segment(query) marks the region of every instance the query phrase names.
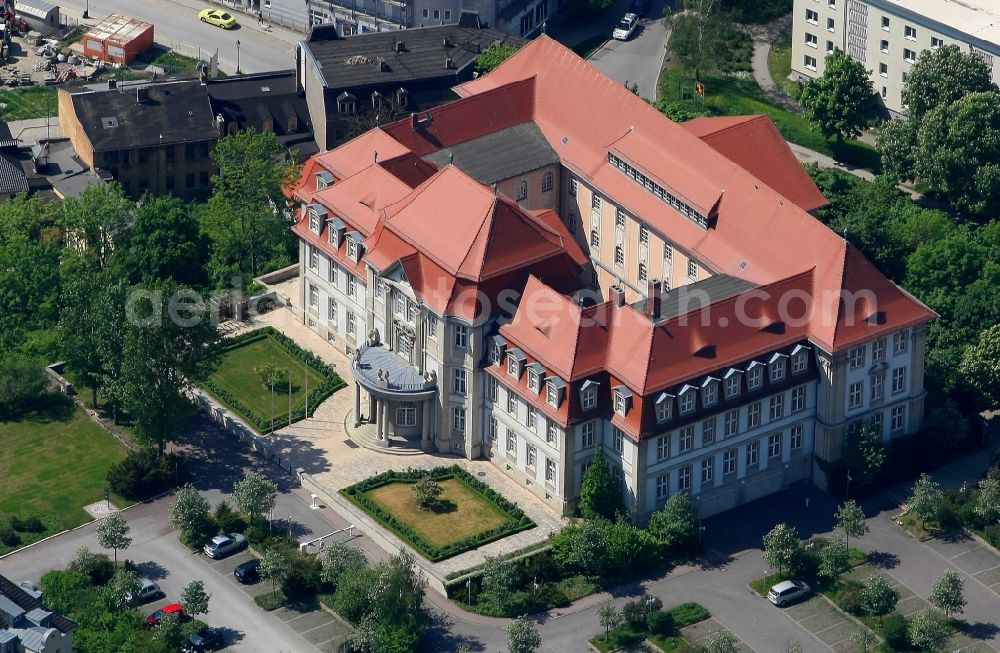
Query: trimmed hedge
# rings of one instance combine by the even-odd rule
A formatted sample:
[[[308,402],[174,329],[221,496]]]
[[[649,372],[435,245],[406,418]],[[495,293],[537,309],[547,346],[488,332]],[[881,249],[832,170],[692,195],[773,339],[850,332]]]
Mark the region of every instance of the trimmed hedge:
[[[310,392],[305,405],[297,408],[292,412],[292,423],[310,417],[321,402],[346,385],[334,369],[317,356],[301,348],[292,340],[272,327],[269,326],[226,339],[220,349],[224,353],[266,338],[271,338],[298,360],[324,376],[324,381]],[[261,416],[250,409],[237,397],[208,379],[204,379],[198,383],[218,400],[239,414],[241,418],[261,434],[271,432],[271,420],[269,416]],[[275,424],[275,429],[286,425]],[[309,409],[306,413],[306,404]]]
[[[515,504],[456,464],[449,467],[442,466],[427,470],[409,468],[403,471],[391,470],[364,480],[341,490],[340,493],[406,542],[431,562],[438,562],[516,533],[535,527],[535,523]],[[454,479],[459,481],[482,498],[498,507],[509,518],[504,524],[438,548],[429,543],[407,525],[385,510],[367,496],[367,492],[392,483],[414,483],[426,476],[438,481]]]

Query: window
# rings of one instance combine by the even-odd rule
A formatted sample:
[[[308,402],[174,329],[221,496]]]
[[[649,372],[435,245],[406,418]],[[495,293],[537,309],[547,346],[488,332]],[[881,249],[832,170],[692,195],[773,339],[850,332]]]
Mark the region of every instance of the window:
[[[724,426],[724,437],[727,438],[735,436],[738,432],[739,424],[739,409],[729,410],[725,415]]]
[[[903,60],[909,63],[914,63],[916,60],[916,52],[910,49],[904,48],[903,53]]]
[[[864,346],[854,348],[850,352],[850,370],[861,368],[865,365],[866,347]]]
[[[694,432],[694,426],[686,426],[679,431],[679,452],[682,453],[689,451],[693,448],[694,438],[693,436]]]
[[[792,452],[802,449],[803,443],[803,426],[800,424],[792,427],[790,431],[790,449]]]
[[[817,24],[818,20],[818,13],[815,11],[810,9],[806,9],[806,18],[807,22],[809,22],[813,24]]]
[[[517,441],[517,437],[516,433],[510,430],[507,430],[506,441],[506,451],[510,454],[514,454],[516,457]]]
[[[643,226],[640,226],[639,231],[639,243],[642,244],[648,245],[649,239],[649,232],[647,228]]]
[[[523,180],[518,183],[517,200],[520,201],[526,199],[528,194],[528,185],[527,181]]]
[[[404,401],[397,404],[396,415],[396,426],[416,426],[416,408],[414,402],[408,402]]]
[[[596,388],[590,387],[583,391],[582,396],[581,405],[584,410],[588,410],[593,408],[596,406],[597,396]]]
[[[784,416],[784,394],[778,394],[769,398],[769,421],[777,420]]]
[[[338,278],[339,270],[337,265],[332,259],[328,259],[329,266],[328,267],[328,282],[334,285],[338,285]]]
[[[782,433],[778,432],[770,435],[768,439],[768,457],[771,459],[780,457],[782,453]]]
[[[669,473],[661,473],[656,478],[656,499],[665,499],[669,494]]]
[[[888,54],[889,52],[889,41],[886,39],[882,39],[880,42],[880,52]]]
[[[728,400],[738,396],[740,393],[740,374],[735,373],[725,380],[725,395]]]
[[[861,407],[863,399],[863,394],[864,382],[857,382],[849,385],[848,408],[851,409],[855,409]]]
[[[713,406],[717,401],[717,387],[716,382],[713,381],[703,388],[702,392],[703,394],[703,400],[702,402],[704,406]]]
[[[804,66],[808,69],[815,71],[817,66],[817,62],[816,58],[808,55],[804,55],[804,61],[803,59]]]
[[[908,25],[904,26],[904,37],[909,40],[916,40],[917,36],[917,32],[916,28]]]
[[[556,463],[552,459],[546,458],[545,471],[545,480],[547,483],[554,484],[556,479]]]
[[[495,443],[498,442],[498,425],[497,421],[495,417],[490,417],[489,426],[489,435],[491,443]]]
[[[433,12],[433,19],[435,20],[439,20],[440,18],[440,10],[438,9],[434,9]]]
[[[453,429],[464,434],[466,423],[466,409],[463,407],[453,407]]]
[[[613,427],[613,436],[612,438],[614,451],[619,454],[623,454],[624,444],[624,435],[622,431],[616,427]]]
[[[835,22],[833,18],[828,18],[827,21],[827,29],[830,33],[835,31]]]
[[[438,322],[438,318],[433,315],[428,315],[427,318],[428,331],[428,335],[433,338],[437,337]]]
[[[701,460],[701,481],[702,485],[711,483],[713,481],[714,469],[714,457],[711,457]]]
[[[887,77],[888,77],[888,68],[887,64],[883,63],[879,63],[879,72],[880,76]]]
[[[872,342],[872,359],[874,363],[882,360],[885,358],[886,344],[886,338],[881,338]]]
[[[680,413],[685,414],[694,410],[694,391],[689,391],[680,396]]]
[[[805,35],[805,42],[807,46],[814,47],[818,47],[818,40],[816,36],[807,32]]]
[[[942,39],[932,36],[930,40],[931,48],[936,49],[940,48],[943,44]]]
[[[678,471],[678,491],[688,491],[691,487],[691,465],[682,466]]]
[[[318,307],[318,290],[316,286],[309,284],[308,288],[309,306],[315,309]]]
[[[534,469],[536,462],[536,446],[527,443],[526,448],[526,465],[530,468]]]
[[[542,192],[550,192],[553,187],[553,172],[545,172],[542,178],[542,182],[541,187]]]
[[[602,200],[600,196],[593,192],[591,206],[593,210],[600,211],[602,204]]]
[[[468,345],[468,327],[464,325],[456,325],[454,332],[454,347],[461,349],[467,349]]]
[[[699,272],[698,264],[694,261],[689,259],[687,265],[687,275],[690,280],[697,280]]]
[[[826,44],[826,53],[829,54],[833,52],[835,48],[834,47],[834,42],[827,39]]]
[[[759,426],[761,421],[761,411],[762,405],[760,401],[756,401],[748,406],[748,420],[747,424],[748,428],[754,428]]]
[[[356,278],[352,275],[348,274],[347,277],[347,295],[352,298],[356,296],[357,289],[357,285]]]
[[[890,432],[896,432],[900,431],[904,428],[905,422],[905,406],[897,406],[892,409],[890,415]]]
[[[199,184],[203,187],[208,187],[210,178],[208,173],[203,171],[203,172],[199,173]]]
[[[671,440],[671,436],[670,433],[657,437],[657,460],[663,460],[670,457]]]
[[[499,385],[497,381],[494,377],[487,375],[486,377],[487,391],[488,397],[490,401],[495,402],[498,400],[498,391]]]
[[[749,443],[746,447],[746,465],[749,467],[757,464],[759,457],[759,441],[756,440]]]
[[[516,417],[517,413],[517,409],[518,401],[516,396],[511,389],[507,389],[507,412],[512,415]]]
[[[357,259],[358,246],[357,242],[350,238],[347,238],[347,255],[353,260]]]
[[[668,244],[664,244],[664,253],[663,258],[665,271],[665,275],[669,275],[668,269],[672,266],[673,256],[673,248]]]
[[[616,267],[621,268],[624,266],[624,254],[623,247],[616,244],[614,252],[614,262]]]
[[[782,357],[770,364],[770,381],[773,383],[779,382],[784,378],[785,366],[785,359]]]
[[[591,247],[597,249],[600,247],[600,235],[598,231],[592,230],[590,239]]]
[[[884,379],[884,374],[880,373],[872,376],[871,393],[871,400],[875,401],[883,399]]]
[[[529,428],[534,429],[536,425],[536,418],[537,412],[535,408],[531,405],[527,405],[527,414],[526,423]]]
[[[735,448],[726,450],[723,454],[723,474],[725,475],[734,474],[737,470],[737,456],[738,450]]]
[[[747,369],[748,390],[753,391],[759,389],[762,383],[762,370],[763,366],[758,363]]]
[[[466,393],[467,374],[465,369],[455,369],[453,372],[453,387],[452,389],[455,394],[465,395]]]
[[[884,101],[887,97],[887,87],[882,85],[880,95]]]
[[[881,436],[884,430],[884,414],[880,411],[872,414],[868,423],[873,431]]]
[[[445,10],[444,13],[444,20],[447,22],[451,20],[451,10]]]
[[[338,304],[332,299],[328,299],[328,321],[336,323],[337,318]]]
[[[429,10],[426,8],[425,7],[422,11],[422,17],[426,19],[429,18]]]
[[[537,394],[540,390],[540,375],[533,370],[529,370],[528,379],[528,388]]]
[[[554,445],[556,443],[558,428],[556,422],[550,419],[546,419],[546,442],[551,445]]]
[[[349,310],[346,314],[346,333],[351,334],[356,334],[356,317],[354,313]]]
[[[639,263],[638,268],[637,277],[639,282],[646,282],[648,279],[647,269],[645,263]]]
[[[408,321],[415,324],[417,322],[418,314],[418,307],[416,303],[409,300],[408,299],[406,303],[407,319]]]
[[[713,417],[702,421],[702,446],[707,446],[713,444],[715,440],[716,417]]]
[[[575,178],[571,178],[569,186],[569,196],[576,196],[578,188],[578,180]]]
[[[584,450],[595,446],[595,422],[587,422],[582,425],[581,430],[581,446]]]
[[[791,390],[791,412],[795,413],[805,409],[806,395],[806,386],[799,386]]]
[[[905,352],[907,349],[907,331],[896,332],[893,336],[893,354],[899,354]]]
[[[881,27],[884,31],[888,31],[890,27],[890,19],[887,17],[882,17],[881,23]]]
[[[626,225],[626,218],[624,212],[620,208],[616,208],[616,228],[620,230],[624,230]]]
[[[671,419],[672,407],[672,401],[669,397],[665,397],[660,402],[656,404],[656,412],[657,422],[661,424]]]
[[[314,270],[318,269],[318,255],[317,251],[315,247],[309,244],[308,249],[308,264],[309,268]]]
[[[905,379],[906,373],[906,366],[893,369],[892,376],[892,393],[897,394],[904,391],[906,383]]]
[[[626,410],[626,398],[624,393],[617,389],[614,393],[614,408],[615,412],[624,417]]]

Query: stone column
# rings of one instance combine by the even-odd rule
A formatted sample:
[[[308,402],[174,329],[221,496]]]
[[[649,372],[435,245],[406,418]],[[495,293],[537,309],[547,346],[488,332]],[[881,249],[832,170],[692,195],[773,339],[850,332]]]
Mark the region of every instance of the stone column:
[[[361,400],[360,402],[361,390],[360,384],[357,381],[355,384],[355,416],[354,423],[356,428],[360,426],[362,420],[362,416],[360,410]]]
[[[386,417],[385,412],[385,401],[378,401],[377,408],[377,436],[379,440],[386,440],[385,425],[385,421]]]
[[[431,416],[433,409],[433,398],[422,401],[421,407],[421,448],[426,451],[430,450],[432,439],[430,431],[431,427]]]
[[[369,392],[368,395],[368,416],[366,421],[369,423],[373,423],[376,421],[377,409],[377,400],[373,393]]]

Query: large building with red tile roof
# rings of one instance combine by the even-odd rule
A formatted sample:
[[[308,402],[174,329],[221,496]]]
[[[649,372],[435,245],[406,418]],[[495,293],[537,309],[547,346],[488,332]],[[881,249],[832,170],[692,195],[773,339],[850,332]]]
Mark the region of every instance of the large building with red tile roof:
[[[310,159],[291,195],[301,207],[294,229],[300,239],[303,321],[353,357],[356,399],[352,420],[385,444],[488,459],[562,512],[574,509],[586,467],[601,450],[622,485],[623,505],[641,519],[675,492],[691,492],[703,517],[804,481],[826,483],[818,461],[840,457],[849,430],[867,422],[887,441],[917,429],[922,420],[924,339],[933,312],[880,274],[859,252],[809,214],[826,202],[766,117],[718,118],[676,124],[553,40],[542,35],[489,74],[455,88],[462,99],[381,127]]]

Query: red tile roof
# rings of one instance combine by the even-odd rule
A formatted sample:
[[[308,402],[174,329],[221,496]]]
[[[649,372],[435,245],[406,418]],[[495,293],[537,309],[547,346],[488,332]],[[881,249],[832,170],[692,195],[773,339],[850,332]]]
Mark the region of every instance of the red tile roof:
[[[801,164],[796,158],[770,118],[765,115],[742,116],[701,117],[681,123],[684,128],[711,146],[730,160],[748,171],[806,211],[811,211],[827,205],[827,201]]]

